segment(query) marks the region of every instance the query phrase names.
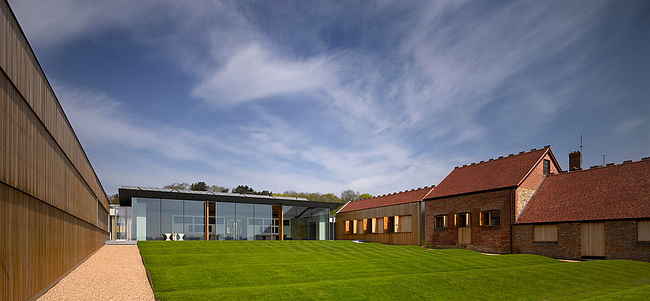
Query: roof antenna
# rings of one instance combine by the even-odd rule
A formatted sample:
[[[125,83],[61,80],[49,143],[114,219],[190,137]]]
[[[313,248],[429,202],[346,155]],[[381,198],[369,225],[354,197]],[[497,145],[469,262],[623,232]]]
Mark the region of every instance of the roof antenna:
[[[583,136],[581,133],[580,138],[580,151],[582,155],[583,149],[583,145],[582,140]]]

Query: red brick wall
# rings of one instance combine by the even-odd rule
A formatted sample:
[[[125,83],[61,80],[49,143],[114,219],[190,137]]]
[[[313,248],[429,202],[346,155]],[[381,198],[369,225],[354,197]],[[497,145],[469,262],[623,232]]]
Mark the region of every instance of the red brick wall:
[[[537,189],[539,185],[542,181],[544,177],[543,168],[543,160],[550,160],[550,172],[556,174],[558,173],[559,167],[555,166],[554,162],[549,154],[546,154],[544,158],[537,164],[528,176],[517,189],[516,198],[516,202],[515,217],[517,217],[525,206],[535,189]]]
[[[425,202],[425,246],[432,248],[463,248],[482,252],[503,253],[510,253],[510,229],[513,213],[512,208],[514,191],[510,189],[437,199]],[[471,211],[472,244],[468,245],[458,245],[458,228],[454,225],[453,214]],[[500,226],[480,226],[480,211],[500,210]],[[435,230],[435,216],[441,214],[449,214],[449,228],[445,230]]]
[[[513,225],[513,233],[512,252],[517,253],[534,254],[556,258],[571,259],[580,259],[580,247],[581,243],[580,236],[580,227],[578,223],[562,223],[558,225],[558,242],[552,242],[534,243],[533,225]]]
[[[646,243],[645,244],[637,242],[637,220],[622,220],[620,221],[610,221],[605,223],[605,247],[607,259],[630,259],[635,260],[650,261],[650,244]]]
[[[574,223],[558,223],[558,243],[537,243],[533,242],[533,225],[513,225],[513,253],[521,253],[536,254],[555,258],[580,259],[581,255],[581,223],[576,222]],[[605,254],[607,259],[628,259],[635,260],[650,261],[650,244],[637,243],[637,222],[634,220],[620,220],[618,221],[609,221],[605,222]]]

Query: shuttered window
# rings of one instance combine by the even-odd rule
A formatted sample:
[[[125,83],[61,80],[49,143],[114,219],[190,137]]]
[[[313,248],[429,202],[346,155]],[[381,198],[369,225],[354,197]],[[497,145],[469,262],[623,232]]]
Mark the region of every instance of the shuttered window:
[[[412,230],[412,216],[408,215],[406,216],[395,216],[395,232],[411,232]]]
[[[646,220],[642,221],[638,221],[637,225],[638,227],[638,241],[641,242],[650,242],[650,220]]]
[[[548,225],[534,225],[534,242],[557,242],[557,225],[555,224],[552,224]]]

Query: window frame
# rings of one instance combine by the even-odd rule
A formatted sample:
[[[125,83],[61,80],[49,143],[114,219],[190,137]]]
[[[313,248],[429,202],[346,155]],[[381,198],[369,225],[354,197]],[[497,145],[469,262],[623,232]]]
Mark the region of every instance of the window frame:
[[[447,231],[449,228],[449,214],[439,214],[434,216],[434,230],[439,231]],[[439,227],[438,218],[442,218],[443,222],[443,225]]]
[[[500,220],[501,222],[500,214],[500,210],[493,209],[491,210],[482,211],[481,214],[480,225],[483,227],[500,227],[501,225]],[[493,217],[493,213],[498,213],[499,217],[498,215],[499,224],[494,225],[493,223],[492,225]],[[486,223],[487,220],[487,225]]]
[[[544,159],[543,162],[543,172],[546,177],[549,173],[550,175],[550,160],[546,159]]]
[[[351,228],[351,224],[352,224],[350,220],[345,220],[345,224],[344,233],[345,234],[347,235],[352,234]]]
[[[456,223],[456,227],[461,228],[470,227],[472,226],[471,219],[471,212],[461,212],[456,214],[457,218],[458,216]],[[465,216],[464,222],[465,220],[465,222],[463,226],[461,226],[461,216]]]

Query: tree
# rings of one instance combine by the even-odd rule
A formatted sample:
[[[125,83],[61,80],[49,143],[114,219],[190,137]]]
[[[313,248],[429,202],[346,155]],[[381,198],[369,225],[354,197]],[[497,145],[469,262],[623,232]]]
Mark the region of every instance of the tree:
[[[208,191],[215,192],[221,192],[226,193],[230,190],[227,188],[215,185],[211,185],[208,189]]]
[[[164,186],[165,189],[169,189],[184,190],[188,190],[190,186],[188,183],[173,183]]]
[[[114,194],[110,196],[109,195],[109,200],[110,204],[119,204],[119,196],[118,194]]]
[[[373,197],[372,195],[368,193],[363,193],[365,194],[361,194],[358,198],[359,200],[368,199]]]
[[[340,197],[341,201],[346,202],[358,200],[360,195],[359,193],[354,191],[350,189],[349,189],[342,192]]]
[[[202,181],[194,183],[189,187],[190,190],[197,191],[207,191],[208,189],[208,187],[206,183]]]
[[[240,185],[233,189],[232,188],[232,193],[249,194],[254,194],[254,192],[255,192],[253,188],[246,185],[247,186],[241,185]]]

